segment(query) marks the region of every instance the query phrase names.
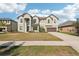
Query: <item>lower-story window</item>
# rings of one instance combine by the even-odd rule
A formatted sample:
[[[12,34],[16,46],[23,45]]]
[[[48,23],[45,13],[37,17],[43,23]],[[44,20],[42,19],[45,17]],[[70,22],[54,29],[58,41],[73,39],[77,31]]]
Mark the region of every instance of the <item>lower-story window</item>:
[[[34,25],[33,30],[37,30],[37,27],[35,26]]]
[[[22,30],[22,28],[24,27],[20,26],[20,30]]]

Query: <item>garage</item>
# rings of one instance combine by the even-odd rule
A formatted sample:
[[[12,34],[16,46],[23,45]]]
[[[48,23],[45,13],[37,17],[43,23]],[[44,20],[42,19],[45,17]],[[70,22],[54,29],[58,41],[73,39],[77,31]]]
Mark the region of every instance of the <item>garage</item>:
[[[56,32],[56,28],[47,28],[47,32]]]

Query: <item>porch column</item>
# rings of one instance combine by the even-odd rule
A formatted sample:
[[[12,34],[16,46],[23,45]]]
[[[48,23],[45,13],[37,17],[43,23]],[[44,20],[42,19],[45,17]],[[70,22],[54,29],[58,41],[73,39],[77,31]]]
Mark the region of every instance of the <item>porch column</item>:
[[[39,26],[37,26],[37,29],[39,33]]]
[[[33,30],[31,28],[31,19],[29,19],[29,31]]]
[[[8,32],[6,31],[8,30],[6,26],[5,29],[2,31]]]
[[[44,26],[45,32],[47,32],[47,28],[48,27]]]
[[[24,27],[23,25],[24,29],[23,27],[25,33],[26,31],[27,33],[27,24],[25,23],[27,23],[25,19],[24,21]]]

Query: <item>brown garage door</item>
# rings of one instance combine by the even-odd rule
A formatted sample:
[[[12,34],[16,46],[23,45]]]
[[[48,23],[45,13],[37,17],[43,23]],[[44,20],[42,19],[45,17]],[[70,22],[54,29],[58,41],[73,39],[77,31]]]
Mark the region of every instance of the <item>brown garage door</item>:
[[[56,32],[56,28],[47,28],[47,32]]]

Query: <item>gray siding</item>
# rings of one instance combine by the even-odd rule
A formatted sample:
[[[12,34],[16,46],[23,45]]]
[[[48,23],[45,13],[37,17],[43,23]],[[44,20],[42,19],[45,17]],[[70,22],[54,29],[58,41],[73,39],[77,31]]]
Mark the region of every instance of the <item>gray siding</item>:
[[[13,32],[17,32],[17,27],[18,29],[17,22],[12,21],[11,24],[11,31]]]

